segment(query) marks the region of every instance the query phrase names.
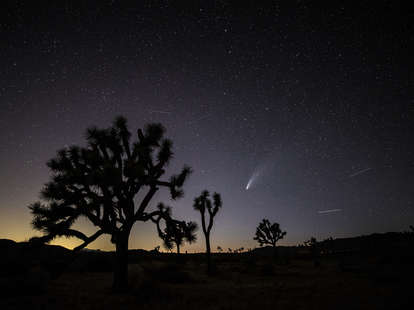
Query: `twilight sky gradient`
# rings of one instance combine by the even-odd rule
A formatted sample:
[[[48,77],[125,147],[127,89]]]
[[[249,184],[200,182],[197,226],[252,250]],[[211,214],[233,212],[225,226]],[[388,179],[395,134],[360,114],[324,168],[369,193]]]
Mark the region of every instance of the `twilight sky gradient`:
[[[106,128],[117,114],[126,116],[133,131],[149,122],[162,122],[174,144],[175,156],[170,167],[170,172],[177,172],[186,163],[195,170],[185,187],[185,198],[169,203],[166,191],[161,191],[152,204],[163,201],[172,205],[176,217],[199,222],[199,214],[192,209],[192,199],[204,189],[221,192],[224,205],[216,221],[212,237],[213,248],[254,247],[253,235],[258,222],[265,217],[280,223],[288,234],[281,244],[296,244],[310,238],[342,237],[378,232],[407,230],[414,221],[414,80],[413,73],[414,13],[396,1],[330,1],[329,6],[319,7],[308,1],[263,2],[259,5],[235,6],[226,1],[188,1],[180,7],[171,1],[137,1],[137,7],[129,7],[117,1],[89,1],[78,6],[65,1],[57,1],[34,8],[32,1],[10,1],[1,12],[0,69],[0,237],[24,241],[35,234],[30,225],[31,217],[27,206],[36,200],[43,184],[48,180],[49,172],[45,164],[59,149],[71,144],[83,144],[85,128],[94,125]],[[130,248],[152,248],[161,243],[152,224],[137,224],[131,234]],[[90,248],[113,249],[106,236],[93,243]],[[199,231],[199,242],[183,250],[200,250],[204,248],[203,237]],[[54,242],[70,247],[77,243],[76,239],[62,239]],[[85,221],[80,224],[87,233],[95,231]]]

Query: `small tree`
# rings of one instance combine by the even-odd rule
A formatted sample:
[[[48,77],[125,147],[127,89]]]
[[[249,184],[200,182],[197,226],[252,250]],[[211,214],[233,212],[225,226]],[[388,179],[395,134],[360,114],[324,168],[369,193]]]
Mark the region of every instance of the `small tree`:
[[[219,253],[223,252],[223,250],[221,246],[217,246],[217,250]]]
[[[304,242],[304,244],[306,247],[310,247],[312,251],[313,252],[316,248],[317,243],[317,239],[315,237],[311,237],[310,239]]]
[[[311,255],[314,261],[314,266],[317,267],[320,265],[319,256],[319,251],[318,242],[316,238],[315,237],[311,237],[310,239],[304,242],[305,246],[310,247],[311,253]]]
[[[222,206],[222,200],[220,194],[216,193],[213,194],[213,201],[210,200],[209,196],[210,196],[209,192],[205,190],[201,194],[200,196],[194,199],[194,206],[193,204],[194,209],[200,212],[201,216],[202,229],[205,237],[206,245],[207,267],[207,271],[210,275],[211,271],[211,256],[210,237],[210,233],[213,226],[214,217],[215,217],[219,210]],[[208,214],[208,222],[206,219],[206,209]]]
[[[328,238],[324,240],[320,243],[320,247],[324,255],[331,254],[334,252],[334,239],[331,237]]]
[[[281,239],[283,239],[286,234],[286,231],[282,231],[279,224],[275,222],[275,223],[271,224],[268,219],[263,219],[262,221],[256,229],[256,233],[254,238],[252,238],[258,242],[260,246],[267,245],[273,246],[275,257],[277,253],[276,250],[276,243]]]
[[[191,244],[196,241],[196,237],[195,233],[197,229],[197,224],[193,222],[175,221],[166,226],[162,229],[160,223],[163,218],[161,215],[156,218],[152,220],[157,226],[158,233],[163,242],[164,247],[169,250],[172,250],[175,244],[177,250],[177,254],[180,254],[180,248],[184,243],[185,241]],[[165,207],[161,202],[157,208],[164,210],[164,212],[170,214],[171,207]]]
[[[34,228],[43,232],[45,236],[32,238],[32,241],[48,242],[59,236],[76,237],[83,241],[74,251],[84,248],[103,234],[111,235],[111,241],[116,247],[116,261],[114,273],[113,288],[118,289],[127,287],[128,271],[128,243],[130,232],[135,222],[163,219],[167,225],[182,223],[172,219],[171,214],[162,208],[151,211],[147,210],[150,202],[157,191],[163,187],[169,189],[171,198],[176,199],[183,195],[182,187],[191,171],[189,167],[184,167],[180,174],[171,176],[169,180],[161,180],[167,166],[172,157],[172,142],[164,137],[165,128],[160,124],[148,124],[144,130],[139,129],[136,134],[136,140],[131,143],[131,134],[127,127],[126,118],[118,117],[110,128],[106,129],[89,128],[86,135],[87,147],[74,146],[59,151],[56,157],[46,163],[52,172],[51,182],[47,183],[41,193],[42,201],[34,203],[29,207],[34,218],[32,222]],[[89,237],[71,227],[80,217],[84,217],[97,227],[97,231]],[[138,200],[138,194],[142,199]]]

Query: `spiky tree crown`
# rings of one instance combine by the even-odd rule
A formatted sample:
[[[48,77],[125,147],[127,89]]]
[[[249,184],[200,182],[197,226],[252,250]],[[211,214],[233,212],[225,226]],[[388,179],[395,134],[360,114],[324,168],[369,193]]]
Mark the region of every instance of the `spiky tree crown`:
[[[262,221],[256,229],[256,233],[254,238],[252,238],[258,242],[260,246],[266,245],[270,245],[274,247],[276,246],[277,241],[281,239],[286,235],[286,231],[282,231],[279,224],[275,223],[271,224],[269,220],[265,219],[262,220]]]
[[[45,235],[41,237],[41,241],[47,242],[58,236],[76,237],[84,241],[83,247],[105,233],[112,235],[112,241],[116,243],[116,237],[119,232],[130,229],[136,221],[145,221],[159,216],[170,217],[170,213],[165,213],[159,209],[150,213],[145,211],[151,199],[160,187],[169,187],[171,198],[176,199],[183,195],[182,187],[191,170],[187,165],[182,170],[180,174],[171,176],[168,182],[159,180],[165,173],[164,169],[168,164],[173,156],[171,140],[164,138],[165,128],[160,124],[148,124],[143,130],[139,129],[136,134],[136,140],[131,142],[132,133],[128,130],[126,118],[118,117],[110,128],[100,129],[93,127],[88,129],[86,134],[87,146],[83,147],[74,146],[58,151],[57,156],[46,163],[52,172],[51,181],[47,183],[41,193],[41,200],[29,206],[34,217],[32,224],[35,229],[42,231]],[[87,237],[82,233],[71,228],[75,221],[81,216],[85,217],[100,229],[94,235]],[[137,206],[134,199],[140,191],[147,191],[143,199]]]
[[[174,220],[169,217],[164,217],[160,216],[157,218],[153,219],[153,221],[157,226],[158,233],[163,242],[164,247],[169,250],[173,249],[175,243],[176,247],[180,247],[184,242],[193,243],[197,240],[195,232],[198,228],[196,222],[189,222]],[[158,209],[164,210],[168,215],[170,211],[170,207],[166,207],[161,202],[158,206]],[[162,223],[164,225],[162,228]]]
[[[222,205],[222,200],[220,194],[215,192],[213,195],[213,200],[210,199],[210,193],[206,190],[201,193],[200,197],[195,197],[193,206],[195,210],[200,211],[202,218],[202,228],[204,233],[209,233],[213,225],[213,220],[215,216],[218,212]],[[206,210],[209,216],[208,224],[206,224],[205,214]]]

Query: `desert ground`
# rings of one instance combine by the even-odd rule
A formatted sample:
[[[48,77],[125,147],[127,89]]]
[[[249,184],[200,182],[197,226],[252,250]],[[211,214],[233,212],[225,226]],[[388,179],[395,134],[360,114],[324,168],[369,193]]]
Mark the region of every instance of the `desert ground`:
[[[84,253],[69,263],[60,257],[67,251],[55,248],[51,253],[35,256],[33,264],[27,264],[25,271],[18,261],[2,263],[1,292],[0,309],[266,309],[410,309],[412,301],[412,281],[414,273],[411,251],[377,254],[356,252],[342,253],[334,253],[313,257],[304,251],[303,255],[275,257],[254,252],[240,253],[214,253],[215,272],[207,277],[203,254],[152,254],[148,252],[134,252],[130,253],[129,276],[130,287],[127,291],[114,293],[111,288],[112,278],[111,253],[100,252]],[[40,263],[44,258],[48,258],[49,264]]]

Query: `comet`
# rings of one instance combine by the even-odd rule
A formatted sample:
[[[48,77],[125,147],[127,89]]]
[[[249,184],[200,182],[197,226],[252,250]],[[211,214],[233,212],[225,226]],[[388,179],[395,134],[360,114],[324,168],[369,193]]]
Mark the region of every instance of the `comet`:
[[[245,190],[249,190],[254,185],[258,182],[260,181],[260,179],[271,173],[274,170],[275,166],[275,160],[274,156],[268,156],[268,158],[258,165],[256,167],[253,171],[246,185]]]
[[[250,187],[252,183],[253,179],[249,179],[249,180],[245,188],[245,190],[249,190]]]
[[[254,172],[248,181],[246,186],[245,189],[245,190],[249,190],[260,174],[260,171],[255,171],[257,172]]]

